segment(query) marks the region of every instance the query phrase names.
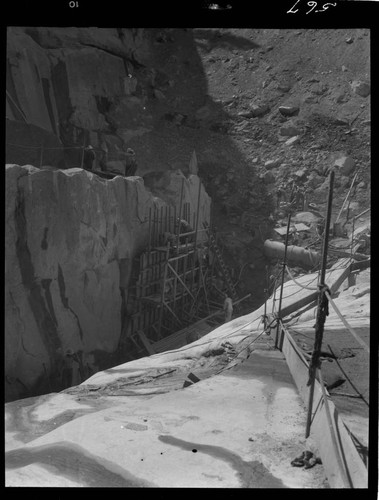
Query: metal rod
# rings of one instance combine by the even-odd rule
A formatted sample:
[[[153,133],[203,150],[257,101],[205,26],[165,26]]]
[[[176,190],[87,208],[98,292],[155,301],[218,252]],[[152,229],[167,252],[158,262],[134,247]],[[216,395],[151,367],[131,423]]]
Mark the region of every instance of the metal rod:
[[[349,196],[355,182],[356,178],[358,174],[358,172],[357,172],[354,177],[352,183],[348,192],[343,203],[339,213],[335,221],[335,223],[337,223],[340,217],[345,206],[347,200]]]
[[[314,347],[309,369],[309,377],[310,379],[307,385],[310,385],[307,417],[305,437],[309,437],[312,418],[312,413],[314,390],[316,374],[316,370],[319,364],[319,360],[322,343],[323,334],[325,319],[325,315],[322,313],[321,308],[323,301],[328,299],[325,297],[324,284],[326,270],[328,247],[329,234],[332,208],[334,175],[334,170],[330,174],[330,178],[328,200],[327,212],[324,232],[324,236],[321,267],[319,281],[320,291],[319,291],[317,315],[316,320],[316,326]]]
[[[163,233],[163,206],[161,206],[160,211],[160,237]]]
[[[372,209],[370,208],[372,207],[368,208],[359,214],[354,217],[353,220],[353,221],[360,217]]]
[[[278,346],[279,330],[281,329],[281,325],[280,321],[281,317],[281,311],[283,291],[286,265],[287,253],[289,235],[291,218],[291,214],[290,212],[288,216],[287,227],[284,255],[283,259],[282,270],[281,288],[280,290],[279,305],[277,319],[277,326],[275,342],[275,348],[279,347]]]
[[[85,145],[85,136],[84,134],[83,143],[82,151],[81,162],[81,168],[83,168],[84,157]]]
[[[355,230],[355,218],[353,218],[352,227],[351,245],[350,254],[350,258],[352,261],[353,249],[354,234]]]
[[[167,275],[168,261],[170,249],[170,244],[168,241],[167,247],[165,263],[164,269],[164,273],[162,285],[161,295],[160,312],[158,328],[158,336],[160,339],[161,335],[161,332],[163,316],[163,310],[165,290],[166,281]]]
[[[196,214],[196,218],[195,235],[194,246],[196,247],[197,240],[197,236],[199,217],[200,204],[201,194],[201,181],[199,178],[199,185],[198,196]]]
[[[151,206],[149,209],[149,238],[148,245],[149,257],[149,261],[150,259],[151,243]]]
[[[182,179],[181,191],[180,198],[178,223],[177,238],[177,247],[179,250],[180,236],[180,229],[182,214],[183,193],[184,191],[184,176]]]
[[[43,149],[44,145],[42,141],[41,145],[40,160],[40,168],[42,167],[43,157]]]

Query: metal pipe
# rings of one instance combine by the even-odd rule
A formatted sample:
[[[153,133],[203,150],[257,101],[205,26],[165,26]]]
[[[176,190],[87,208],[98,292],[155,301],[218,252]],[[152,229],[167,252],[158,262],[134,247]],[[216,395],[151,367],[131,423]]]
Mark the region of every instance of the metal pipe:
[[[182,204],[183,200],[184,184],[184,176],[182,179],[181,191],[180,196],[179,211],[177,237],[177,249],[179,248],[180,238],[180,223],[182,215]]]
[[[281,259],[287,251],[286,257],[288,262],[308,269],[315,267],[321,260],[321,254],[317,252],[301,247],[293,245],[286,245],[281,242],[271,240],[267,240],[264,242],[263,251],[265,256],[271,259]]]

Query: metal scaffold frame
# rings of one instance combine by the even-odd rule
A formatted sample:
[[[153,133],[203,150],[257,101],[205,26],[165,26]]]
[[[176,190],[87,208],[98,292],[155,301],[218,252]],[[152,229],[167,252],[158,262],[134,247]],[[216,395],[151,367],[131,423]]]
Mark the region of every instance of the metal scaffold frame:
[[[128,320],[127,334],[134,342],[143,343],[145,349],[149,351],[149,345],[216,312],[209,295],[213,282],[212,276],[214,267],[210,262],[210,252],[213,256],[213,260],[217,259],[211,239],[210,227],[199,228],[199,218],[202,183],[199,184],[196,210],[191,213],[191,203],[183,203],[184,195],[184,178],[181,187],[179,207],[169,206],[156,207],[149,212],[149,239],[146,251],[135,259],[133,284],[128,288],[128,303],[133,311]]]

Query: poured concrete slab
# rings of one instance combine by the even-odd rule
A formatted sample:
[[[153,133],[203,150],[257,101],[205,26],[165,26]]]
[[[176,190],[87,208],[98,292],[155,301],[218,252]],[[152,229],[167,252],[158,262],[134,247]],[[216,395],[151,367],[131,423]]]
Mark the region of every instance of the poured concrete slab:
[[[290,466],[291,460],[314,444],[304,441],[306,413],[282,353],[273,349],[273,339],[262,334],[262,308],[224,324],[196,342],[178,349],[135,360],[96,374],[80,385],[59,393],[17,401],[5,405],[6,427],[6,485],[11,486],[119,486],[180,487],[324,488],[326,475],[321,464],[307,470]],[[284,285],[282,311],[283,317],[311,302],[317,295],[317,274],[304,276]],[[346,272],[343,268],[327,271],[326,281],[332,290],[346,279]],[[200,381],[188,387],[182,388],[190,373],[194,373]],[[267,302],[267,311],[271,311],[273,298]]]
[[[109,407],[104,409],[105,399],[101,399],[98,410],[95,402],[60,394],[58,406],[44,397],[33,406],[34,421],[52,420],[69,409],[82,405],[84,412],[92,405],[92,412],[74,419],[23,445],[20,440],[5,454],[7,486],[111,486],[172,487],[270,488],[327,488],[322,464],[308,470],[292,467],[290,462],[305,449],[304,433],[306,414],[283,355],[277,350],[256,350],[243,363],[184,389],[147,397],[108,397]],[[26,427],[20,424],[19,431]]]

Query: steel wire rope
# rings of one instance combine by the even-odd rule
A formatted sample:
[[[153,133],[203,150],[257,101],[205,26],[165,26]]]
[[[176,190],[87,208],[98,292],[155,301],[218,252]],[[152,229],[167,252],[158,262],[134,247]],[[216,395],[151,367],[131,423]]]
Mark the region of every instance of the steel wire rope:
[[[22,116],[24,120],[27,124],[29,124],[28,119],[27,121],[26,115],[20,107],[13,98],[8,90],[6,90],[6,94],[16,108]],[[14,115],[13,111],[12,114]]]
[[[348,323],[341,313],[333,300],[327,290],[325,290],[325,294],[328,300],[332,306],[337,315],[345,326],[360,345],[370,354],[370,350],[366,343],[360,338],[354,330]]]
[[[330,344],[327,344],[329,349],[334,357],[337,365],[342,373],[353,389],[360,397],[369,408],[369,402],[365,399],[363,395],[355,386],[350,378],[343,369],[341,365],[339,363],[335,354],[334,353]],[[337,396],[338,396],[338,393],[333,393]]]
[[[337,268],[331,269],[328,270],[329,273],[335,271],[339,269],[342,269],[346,266],[341,264],[341,266]],[[283,298],[287,298],[292,296],[299,292],[299,290],[296,291],[288,295],[284,296],[283,297]],[[313,278],[308,284],[312,283],[314,281],[319,277],[317,276]],[[315,290],[317,290],[316,288]]]
[[[286,265],[285,264],[285,269],[286,269],[289,275],[292,280],[295,283],[302,288],[314,291],[316,291],[318,290],[317,286],[316,288],[312,288],[302,284],[296,280],[290,271],[288,266]],[[310,283],[314,281],[314,279],[313,278],[310,282]]]
[[[330,345],[328,344],[329,349],[334,357],[337,364],[337,365],[342,373],[355,391],[369,408],[369,404],[361,393],[355,386],[352,382],[349,377],[342,368],[340,364],[339,364],[335,355]],[[310,340],[314,340],[313,339],[309,337],[302,332],[292,327],[293,326],[286,327],[282,324],[284,330],[288,332],[294,332]],[[301,349],[300,346],[299,349]],[[335,394],[338,395],[338,393]]]

